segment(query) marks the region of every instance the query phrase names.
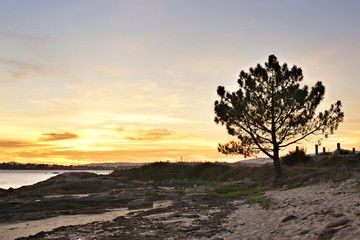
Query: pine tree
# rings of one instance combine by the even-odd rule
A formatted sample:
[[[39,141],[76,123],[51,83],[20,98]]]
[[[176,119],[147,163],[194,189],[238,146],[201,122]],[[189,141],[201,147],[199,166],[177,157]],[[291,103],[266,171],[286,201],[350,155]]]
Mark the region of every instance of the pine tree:
[[[328,110],[316,114],[316,108],[324,98],[325,88],[319,80],[311,89],[306,85],[301,87],[299,83],[303,80],[302,70],[294,65],[290,70],[286,64],[280,65],[275,55],[270,55],[264,67],[259,64],[254,68],[250,68],[248,73],[241,71],[238,81],[239,89],[235,92],[227,92],[223,86],[218,87],[217,92],[220,97],[220,101],[215,101],[215,123],[225,125],[229,134],[237,137],[239,141],[234,141],[224,144],[219,144],[218,151],[225,154],[239,154],[247,157],[262,152],[273,160],[275,171],[275,181],[280,180],[282,173],[279,153],[281,149],[298,142],[314,134],[322,134],[326,137],[334,131],[343,120],[344,114],[341,109],[341,101],[332,104]]]

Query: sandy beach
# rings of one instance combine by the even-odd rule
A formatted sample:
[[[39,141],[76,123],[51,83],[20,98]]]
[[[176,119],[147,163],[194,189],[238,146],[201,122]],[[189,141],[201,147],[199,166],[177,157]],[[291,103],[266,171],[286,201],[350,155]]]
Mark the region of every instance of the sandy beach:
[[[205,163],[193,166],[168,163],[156,163],[141,168],[119,171],[107,176],[85,173],[64,173],[37,184],[17,189],[0,192],[0,240],[25,239],[105,240],[126,239],[140,240],[165,239],[181,240],[186,239],[230,239],[311,239],[326,240],[360,239],[360,192],[359,173],[357,168],[316,168],[310,163],[308,167],[294,167],[286,169],[286,174],[281,183],[273,184],[272,166],[254,167],[240,166],[236,169],[229,166]],[[201,180],[201,178],[213,179],[219,176],[227,176],[227,181]],[[159,175],[163,178],[158,180],[159,173],[172,172],[169,176]],[[350,159],[342,159],[346,164],[358,161]],[[189,180],[183,177],[186,172],[189,178],[193,173],[193,179]],[[147,180],[149,175],[158,181]],[[237,176],[236,182],[228,175]]]
[[[228,223],[225,224],[229,232],[224,234],[219,234],[215,237],[227,239],[318,239],[321,233],[334,231],[334,239],[360,239],[360,216],[356,216],[360,211],[359,200],[360,202],[360,193],[355,189],[357,179],[350,179],[342,183],[321,184],[309,186],[288,190],[277,190],[267,191],[266,195],[270,197],[275,204],[269,209],[263,209],[258,205],[250,205],[246,204],[242,201],[235,201],[236,209],[233,213],[228,216]]]
[[[66,216],[60,216],[47,219],[0,225],[0,239],[8,240],[23,237],[43,231],[46,233],[39,235],[35,235],[34,239],[59,239],[62,235],[62,239],[125,239],[130,236],[134,239],[178,239],[328,239],[360,239],[360,233],[360,194],[357,187],[357,179],[352,178],[342,182],[311,185],[288,190],[284,188],[266,191],[266,195],[271,199],[271,205],[269,209],[264,209],[258,204],[248,204],[242,200],[198,201],[184,199],[173,204],[162,202],[155,204],[153,209],[130,211],[126,209],[120,209],[101,214]],[[219,216],[226,211],[226,216]]]

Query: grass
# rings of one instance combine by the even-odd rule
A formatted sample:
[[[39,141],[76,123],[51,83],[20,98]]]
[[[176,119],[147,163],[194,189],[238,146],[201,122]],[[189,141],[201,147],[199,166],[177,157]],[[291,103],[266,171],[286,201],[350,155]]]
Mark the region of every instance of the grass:
[[[216,186],[217,183],[221,182],[234,181],[248,179],[255,182],[260,186],[264,185],[271,184],[273,180],[273,170],[272,166],[256,167],[239,166],[233,167],[221,164],[207,162],[194,165],[190,165],[183,163],[156,162],[136,168],[123,170],[116,170],[109,176],[121,178],[123,181],[138,180],[147,182],[152,180],[156,184],[167,186],[173,186],[186,187],[196,185]]]
[[[245,197],[263,194],[263,192],[262,191],[255,188],[239,187],[217,187],[211,191],[210,192],[217,196],[222,198],[235,199],[239,199]]]
[[[330,240],[334,237],[335,233],[333,232],[329,232],[325,234],[318,237],[319,240]]]
[[[224,219],[230,214],[229,212],[221,211],[219,212],[218,212],[211,214],[215,219],[216,220],[220,220],[220,222],[224,223],[228,221]]]
[[[360,167],[360,156],[359,154],[357,155],[344,157],[338,156],[333,156],[326,158],[322,160],[316,164],[317,167],[334,168],[355,168],[359,169]]]
[[[338,218],[339,217],[341,217],[345,215],[342,213],[336,213],[331,216]]]
[[[217,212],[212,215],[217,218],[222,218],[220,219],[227,217],[230,213],[229,212],[221,211],[219,212]]]
[[[206,162],[197,164],[193,163],[181,163],[157,162],[149,164],[136,168],[124,170],[115,170],[110,176],[119,178],[123,181],[138,180],[146,182],[153,181],[155,185],[180,187],[193,187],[194,185],[203,186],[214,188],[224,182],[235,181],[250,181],[255,182],[262,188],[268,188],[277,187],[280,185],[286,185],[291,189],[321,182],[325,182],[330,180],[334,182],[348,178],[352,172],[360,172],[360,155],[346,157],[336,156],[331,156],[319,161],[306,161],[289,166],[282,164],[283,176],[281,180],[277,185],[273,185],[274,175],[275,177],[273,166],[269,165],[265,165],[260,167],[240,166],[231,166],[224,164]],[[244,195],[248,195],[247,190],[239,189],[227,189],[226,192],[214,192],[227,198],[236,198]],[[359,183],[356,190],[360,191],[360,185]]]
[[[199,213],[204,216],[208,216],[209,214],[208,210],[203,210]]]
[[[307,229],[308,230],[304,230],[299,233],[299,235],[305,235],[311,231]]]
[[[357,183],[356,188],[356,192],[360,192],[360,183]]]
[[[249,204],[260,204],[263,209],[269,209],[271,204],[271,199],[267,197],[264,195],[259,195],[257,196],[252,196],[247,199],[246,200],[245,202]]]

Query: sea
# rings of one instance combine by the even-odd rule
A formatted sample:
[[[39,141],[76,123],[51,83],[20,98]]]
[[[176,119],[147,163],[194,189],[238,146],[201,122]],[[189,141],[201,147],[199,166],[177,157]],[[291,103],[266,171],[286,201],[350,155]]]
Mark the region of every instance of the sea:
[[[0,188],[5,189],[13,188],[13,189],[22,187],[23,186],[32,185],[39,182],[44,181],[50,178],[65,172],[90,172],[103,175],[110,174],[113,170],[0,170]]]

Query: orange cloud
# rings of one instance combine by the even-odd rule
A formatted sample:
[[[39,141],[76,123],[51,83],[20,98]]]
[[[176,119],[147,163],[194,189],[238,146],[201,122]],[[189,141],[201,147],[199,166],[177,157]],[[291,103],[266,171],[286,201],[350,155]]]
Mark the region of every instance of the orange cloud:
[[[15,148],[32,147],[39,145],[33,142],[17,140],[0,140],[0,147],[3,148]]]
[[[44,136],[39,139],[41,141],[54,141],[70,139],[76,138],[79,136],[77,135],[69,132],[65,132],[63,133],[47,133],[41,134]]]
[[[61,164],[67,164],[72,162],[83,163],[110,162],[145,162],[173,160],[178,160],[182,159],[187,161],[198,160],[213,160],[211,159],[222,157],[215,148],[208,148],[204,147],[192,149],[174,148],[168,147],[170,148],[158,148],[152,149],[142,148],[118,150],[92,151],[93,150],[60,150],[54,149],[32,150],[20,151],[12,153],[11,154],[13,160],[19,162],[45,162]]]
[[[175,130],[161,129],[156,128],[152,129],[136,129],[134,134],[133,135],[125,136],[125,139],[129,140],[142,141],[154,141],[163,139],[169,137],[178,135]],[[123,129],[119,129],[119,131],[124,131]]]

